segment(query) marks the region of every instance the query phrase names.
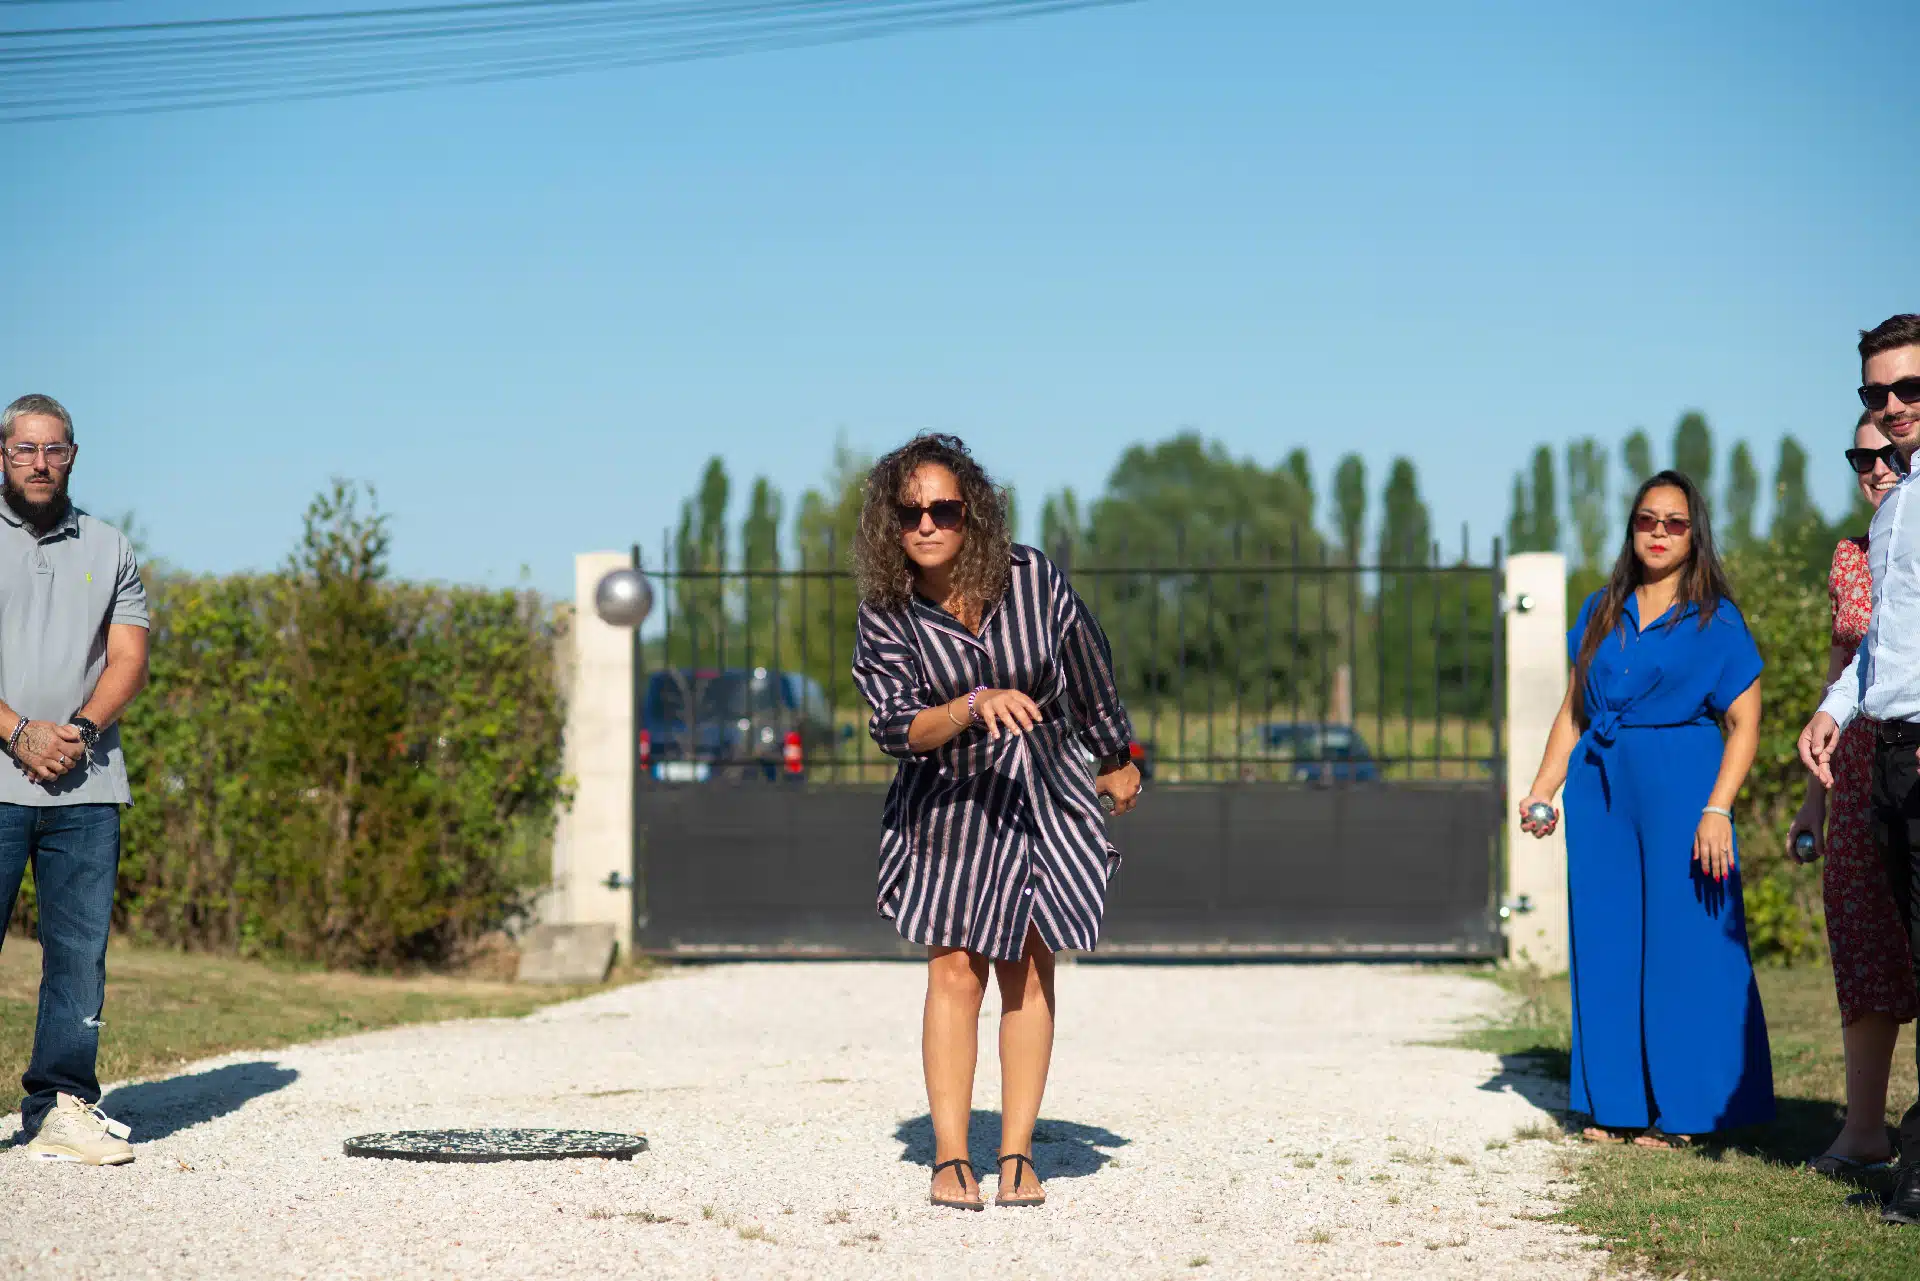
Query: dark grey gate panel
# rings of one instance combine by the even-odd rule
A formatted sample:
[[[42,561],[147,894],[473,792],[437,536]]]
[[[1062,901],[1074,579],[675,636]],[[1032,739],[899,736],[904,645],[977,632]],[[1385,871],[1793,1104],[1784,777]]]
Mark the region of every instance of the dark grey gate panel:
[[[1124,861],[1111,889],[1100,956],[1268,955],[1489,957],[1497,953],[1489,834],[1497,800],[1490,785],[1387,783],[1320,787],[1281,783],[1157,788],[1111,829]],[[719,957],[765,955],[891,956],[917,954],[873,908],[882,786],[648,785],[642,794],[642,894],[635,895],[640,949],[662,955]]]
[[[637,946],[647,952],[698,956],[805,955],[884,956],[918,953],[874,910],[880,818],[885,786],[719,783],[644,785],[640,799],[641,846],[635,901]]]
[[[1486,957],[1498,954],[1490,836],[1499,801],[1491,785],[1378,783],[1330,787],[1278,784],[1170,787],[1156,790],[1111,829],[1124,861],[1111,889],[1100,954],[1111,956],[1233,954]]]

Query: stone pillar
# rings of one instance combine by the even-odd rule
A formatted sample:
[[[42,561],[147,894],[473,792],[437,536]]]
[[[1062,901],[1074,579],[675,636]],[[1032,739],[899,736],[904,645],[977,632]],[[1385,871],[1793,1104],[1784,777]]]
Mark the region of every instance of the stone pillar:
[[[1551,727],[1565,694],[1568,677],[1566,650],[1566,570],[1564,557],[1549,552],[1513,555],[1506,561],[1505,672],[1507,772],[1507,894],[1509,902],[1530,901],[1531,911],[1515,911],[1508,920],[1510,961],[1555,973],[1568,969],[1569,929],[1564,823],[1544,841],[1520,831],[1518,808],[1536,774]]]
[[[573,806],[560,817],[553,845],[551,887],[542,919],[555,924],[612,923],[623,946],[632,947],[631,894],[628,888],[609,889],[604,882],[614,872],[623,883],[632,875],[631,823],[632,755],[632,631],[602,623],[593,608],[595,586],[607,572],[631,564],[628,552],[590,552],[575,556],[575,604],[570,637],[572,648],[564,741],[565,772],[574,782]]]

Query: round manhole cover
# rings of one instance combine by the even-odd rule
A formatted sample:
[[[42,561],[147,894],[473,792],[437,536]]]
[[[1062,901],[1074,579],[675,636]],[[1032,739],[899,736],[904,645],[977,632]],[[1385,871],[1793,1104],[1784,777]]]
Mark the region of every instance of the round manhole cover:
[[[514,1128],[417,1130],[368,1134],[348,1139],[343,1146],[347,1156],[431,1162],[490,1162],[520,1160],[551,1160],[581,1158],[630,1159],[648,1148],[646,1137],[632,1134],[578,1130]]]

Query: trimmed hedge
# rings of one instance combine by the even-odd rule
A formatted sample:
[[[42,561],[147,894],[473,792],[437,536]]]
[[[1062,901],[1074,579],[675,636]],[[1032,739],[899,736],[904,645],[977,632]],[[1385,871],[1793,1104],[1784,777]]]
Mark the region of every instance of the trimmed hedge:
[[[356,968],[442,961],[514,916],[545,881],[554,820],[567,798],[560,768],[564,705],[554,677],[555,625],[532,593],[388,582],[386,521],[353,487],[338,481],[308,509],[302,542],[280,572],[216,577],[149,572],[153,616],[152,683],[123,723],[135,805],[126,812],[117,925],[138,937],[189,948],[281,956]]]

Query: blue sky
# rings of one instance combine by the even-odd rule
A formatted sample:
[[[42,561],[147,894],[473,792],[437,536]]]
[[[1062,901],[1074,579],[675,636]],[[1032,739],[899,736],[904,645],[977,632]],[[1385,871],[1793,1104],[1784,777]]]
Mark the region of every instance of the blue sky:
[[[1323,481],[1349,448],[1366,456],[1377,488],[1393,455],[1411,456],[1446,541],[1468,520],[1479,543],[1504,526],[1511,477],[1537,443],[1648,428],[1662,445],[1685,408],[1705,410],[1723,447],[1746,436],[1770,473],[1779,436],[1792,431],[1814,452],[1815,495],[1832,511],[1844,502],[1857,329],[1920,304],[1920,223],[1909,203],[1913,111],[1896,66],[1920,32],[1912,3],[1569,6],[1483,3],[1298,6],[1246,0],[1152,0],[1128,6],[841,46],[512,84],[167,115],[0,128],[9,198],[0,204],[0,392],[48,391],[74,409],[83,448],[75,496],[104,515],[135,509],[155,554],[196,571],[269,566],[284,557],[307,499],[335,473],[374,482],[394,520],[397,573],[570,592],[574,551],[657,542],[710,453],[725,455],[739,491],[764,472],[793,500],[825,471],[835,437],[878,451],[921,428],[958,431],[1020,495],[1030,527],[1047,489],[1097,490],[1125,446],[1190,427],[1268,463],[1304,443]],[[104,2],[0,8],[0,26],[261,11],[268,0]]]

